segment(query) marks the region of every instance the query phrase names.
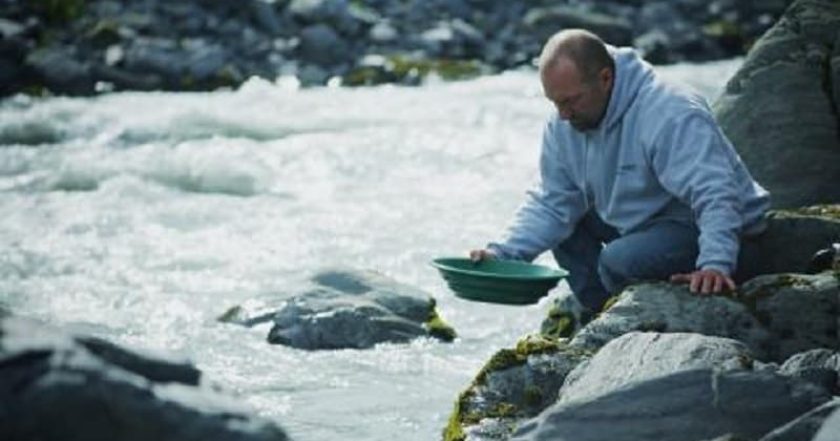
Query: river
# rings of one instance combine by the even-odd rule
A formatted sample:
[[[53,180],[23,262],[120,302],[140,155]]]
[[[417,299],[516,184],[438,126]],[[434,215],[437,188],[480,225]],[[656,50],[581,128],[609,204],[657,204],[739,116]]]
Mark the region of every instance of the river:
[[[498,236],[535,177],[541,127],[551,107],[543,97],[534,71],[517,71],[460,82],[429,81],[421,87],[321,88],[301,90],[293,79],[251,80],[238,89],[205,93],[116,93],[90,98],[11,98],[0,102],[0,304],[20,315],[38,318],[70,330],[98,335],[139,350],[168,353],[194,361],[210,382],[237,396],[258,414],[278,421],[296,441],[438,440],[456,398],[493,352],[538,329],[551,299],[524,308],[467,302],[452,296],[428,262],[437,256],[460,255]],[[437,298],[441,314],[460,334],[453,344],[421,339],[407,345],[384,344],[369,350],[304,351],[266,344],[267,326],[248,329],[215,321],[229,307],[258,299],[281,299],[292,295],[314,271],[333,265],[375,270],[424,289]],[[657,68],[666,77],[691,84],[712,100],[740,63],[740,59],[706,64],[683,64]]]

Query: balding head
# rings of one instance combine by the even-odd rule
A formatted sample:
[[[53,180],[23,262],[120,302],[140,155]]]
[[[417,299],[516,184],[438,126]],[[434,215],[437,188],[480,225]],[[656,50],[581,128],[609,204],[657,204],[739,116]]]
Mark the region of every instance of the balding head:
[[[561,31],[555,34],[547,41],[542,50],[539,60],[539,69],[541,74],[555,65],[562,59],[570,60],[574,63],[585,81],[593,81],[602,69],[607,68],[614,73],[615,67],[613,59],[608,52],[604,43],[599,37],[588,31],[580,29],[570,29]]]
[[[540,76],[546,98],[553,102],[561,119],[568,121],[575,130],[584,131],[596,128],[604,118],[610,99],[615,76],[615,64],[602,41],[592,33],[581,30],[566,30],[556,34],[545,44],[540,59]]]

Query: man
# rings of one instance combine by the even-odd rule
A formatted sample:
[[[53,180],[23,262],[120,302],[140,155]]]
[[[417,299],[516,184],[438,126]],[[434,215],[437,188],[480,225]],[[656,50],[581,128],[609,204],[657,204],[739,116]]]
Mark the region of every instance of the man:
[[[621,291],[628,284],[643,280],[668,280],[689,283],[692,292],[707,294],[734,288],[741,236],[759,234],[765,227],[765,214],[769,206],[769,193],[754,181],[716,122],[703,98],[663,83],[633,49],[608,47],[595,35],[582,30],[565,30],[553,36],[544,47],[539,60],[539,72],[545,96],[557,107],[544,129],[540,165],[540,181],[517,212],[504,240],[470,252],[471,259],[499,258],[531,261],[544,251],[551,249],[559,265],[569,271],[568,283],[581,304],[593,312],[599,311],[608,297]]]

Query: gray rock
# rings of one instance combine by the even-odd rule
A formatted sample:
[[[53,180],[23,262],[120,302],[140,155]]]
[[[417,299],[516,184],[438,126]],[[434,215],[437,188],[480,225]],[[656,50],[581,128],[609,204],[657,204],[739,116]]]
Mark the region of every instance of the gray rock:
[[[283,31],[280,19],[275,9],[275,3],[264,0],[251,0],[250,3],[251,10],[254,22],[258,24],[263,30],[271,35],[280,35]]]
[[[764,352],[769,360],[782,361],[797,353],[818,348],[840,348],[840,337],[837,317],[840,310],[840,280],[830,271],[815,275],[780,274],[760,276],[743,285],[740,290],[739,300],[748,306],[772,337]]]
[[[53,48],[39,49],[31,53],[26,57],[25,64],[33,70],[50,90],[59,93],[82,95],[92,94],[94,90],[94,82],[91,72],[90,65],[77,59],[72,49],[60,48]]]
[[[553,406],[518,429],[513,439],[518,440],[595,441],[615,439],[626,441],[644,440],[673,441],[709,439],[732,433],[736,433],[749,439],[758,437],[829,400],[831,394],[807,382],[767,372],[737,371],[722,372],[711,369],[699,369],[679,372],[640,383],[635,383],[617,391],[582,402],[577,401]]]
[[[373,26],[369,31],[369,37],[374,43],[385,44],[397,41],[398,35],[397,31],[389,21],[381,21]]]
[[[287,9],[288,13],[303,24],[309,24],[313,25],[320,24],[328,25],[342,33],[348,35],[354,35],[360,30],[361,24],[356,15],[351,14],[346,0],[292,0]]]
[[[17,440],[27,439],[72,441],[77,440],[111,440],[118,441],[158,439],[163,440],[287,440],[285,433],[272,422],[249,416],[241,405],[206,386],[198,386],[200,373],[192,366],[180,361],[173,362],[157,356],[152,358],[99,339],[64,334],[41,323],[19,318],[0,318],[0,439]]]
[[[837,43],[837,29],[840,25],[840,4],[830,0],[799,0],[792,5],[781,19],[755,44],[741,68],[728,83],[723,94],[715,105],[716,115],[722,127],[757,180],[769,190],[775,207],[795,207],[824,202],[840,203],[840,186],[836,183],[840,172],[840,122],[836,105],[840,88],[840,47]]]
[[[693,334],[679,333],[667,334],[631,332],[611,341],[599,350],[593,358],[579,365],[568,375],[560,392],[559,403],[590,400],[595,397],[609,393],[628,385],[681,371],[702,368],[727,369],[745,369],[750,367],[752,356],[744,344],[730,339]]]
[[[825,421],[819,431],[813,439],[812,441],[837,441],[837,434],[840,433],[840,410],[835,410]]]
[[[332,66],[346,62],[350,59],[349,46],[331,27],[323,24],[319,24],[305,27],[301,32],[298,53],[302,60],[314,63],[321,66]]]
[[[290,299],[273,317],[274,324],[268,336],[268,342],[306,349],[368,348],[383,342],[405,342],[418,337],[430,336],[449,341],[454,338],[454,332],[440,320],[435,309],[435,301],[424,292],[376,273],[342,269],[324,270],[312,278],[317,287]]]
[[[12,20],[0,17],[0,36],[4,39],[8,39],[18,37],[26,31],[26,26]]]
[[[772,431],[760,439],[760,441],[790,441],[811,440],[832,413],[840,409],[840,399],[836,398],[810,411],[790,422]]]
[[[755,265],[759,268],[752,273],[804,273],[808,271],[811,259],[818,250],[825,248],[840,237],[840,204],[805,208],[793,211],[780,210],[771,212],[768,217],[768,227],[764,234],[747,240],[753,242],[749,245],[754,248],[756,262],[745,262],[746,265]]]
[[[745,305],[723,296],[702,297],[691,294],[686,286],[663,283],[653,283],[632,286],[626,289],[613,305],[579,331],[571,342],[572,346],[596,349],[601,347],[614,338],[633,331],[684,332],[729,338],[744,342],[758,359],[764,359],[772,335],[766,330]]]
[[[444,430],[446,440],[465,439],[469,441],[508,439],[518,423],[536,415],[556,401],[561,386],[568,373],[591,356],[589,352],[569,347],[565,342],[534,336],[529,336],[520,341],[515,349],[504,349],[496,353],[484,366],[467,389],[461,393],[449,421],[449,426]]]
[[[631,25],[625,18],[611,16],[594,12],[587,11],[582,8],[573,6],[554,6],[552,7],[540,7],[529,10],[523,19],[523,24],[534,33],[537,40],[543,42],[551,35],[560,30],[570,28],[582,28],[594,32],[607,42],[614,45],[625,46],[631,44],[633,35]]]
[[[126,50],[124,56],[124,61],[125,67],[131,71],[141,72],[145,71],[159,74],[168,80],[175,81],[183,75],[185,67],[182,54],[179,53],[177,46],[173,41],[164,39],[157,39],[137,38]]]
[[[814,349],[808,351],[796,354],[791,357],[783,363],[779,370],[781,374],[799,377],[819,384],[840,395],[840,354],[836,350],[822,349]]]
[[[840,337],[838,333],[837,312],[840,308],[840,282],[830,271],[815,275],[781,274],[760,276],[741,286],[734,299],[722,296],[704,297],[690,294],[686,287],[664,283],[642,284],[629,287],[621,294],[616,303],[579,331],[572,341],[573,346],[595,349],[616,337],[632,331],[689,332],[735,339],[745,343],[756,357],[763,360],[782,362],[793,354],[811,349],[840,347]]]

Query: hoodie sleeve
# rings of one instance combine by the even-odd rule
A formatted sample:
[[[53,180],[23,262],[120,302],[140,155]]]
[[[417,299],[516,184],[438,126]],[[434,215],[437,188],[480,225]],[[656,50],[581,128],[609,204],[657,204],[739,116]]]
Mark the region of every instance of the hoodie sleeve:
[[[493,242],[486,246],[502,259],[509,259],[531,261],[541,253],[552,248],[571,235],[574,226],[583,215],[586,209],[584,196],[570,176],[566,168],[562,163],[562,157],[557,140],[553,132],[553,126],[550,121],[544,128],[540,161],[540,179],[532,189],[527,192],[526,200],[517,210],[502,242]]]
[[[654,142],[652,164],[663,187],[692,209],[699,231],[699,254],[696,264],[697,269],[714,269],[728,275],[734,274],[739,248],[739,235],[743,225],[742,205],[737,186],[736,171],[737,157],[732,146],[723,134],[710,113],[694,109],[684,114],[669,118],[661,128]]]

